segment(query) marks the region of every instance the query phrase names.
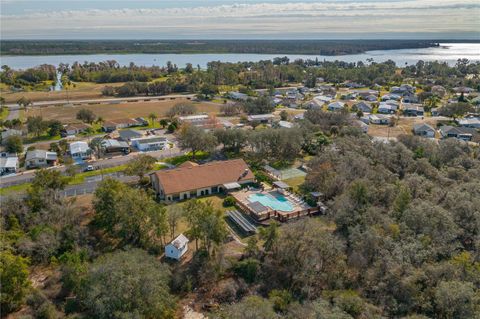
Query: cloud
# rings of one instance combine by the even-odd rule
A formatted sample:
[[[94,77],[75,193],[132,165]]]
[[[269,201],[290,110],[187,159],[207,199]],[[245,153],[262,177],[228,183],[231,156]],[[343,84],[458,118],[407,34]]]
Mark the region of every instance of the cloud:
[[[95,33],[104,37],[115,36],[112,32],[124,30],[131,34],[136,31],[140,38],[142,30],[159,37],[171,36],[168,32],[175,32],[178,37],[191,35],[207,37],[212,34],[219,35],[223,29],[226,35],[273,34],[279,35],[323,33],[416,32],[444,32],[450,31],[472,33],[480,31],[480,2],[473,0],[460,1],[454,0],[423,0],[419,1],[370,1],[366,2],[338,1],[270,3],[223,4],[210,6],[157,8],[125,8],[43,11],[35,11],[1,16],[2,37],[7,38],[23,37],[33,34],[49,37],[53,35],[68,36],[68,32],[75,31],[75,36],[82,33],[87,37]]]

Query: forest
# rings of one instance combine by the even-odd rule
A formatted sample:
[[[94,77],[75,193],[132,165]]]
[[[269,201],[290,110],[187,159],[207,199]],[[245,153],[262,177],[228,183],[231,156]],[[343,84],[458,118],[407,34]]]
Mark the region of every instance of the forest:
[[[16,70],[4,65],[0,74],[0,81],[18,89],[32,89],[46,81],[55,81],[57,72],[61,73],[61,80],[64,85],[74,87],[76,82],[85,82],[106,83],[103,94],[109,96],[162,95],[186,92],[195,93],[204,98],[210,97],[217,93],[221,88],[237,86],[239,91],[249,94],[254,94],[253,89],[271,89],[295,83],[302,83],[311,88],[318,84],[317,78],[322,78],[325,82],[340,85],[349,80],[369,87],[378,86],[399,85],[406,79],[414,79],[417,85],[427,87],[432,83],[449,87],[466,86],[479,89],[479,78],[466,75],[480,73],[480,63],[461,58],[453,67],[446,63],[418,61],[416,64],[403,67],[396,65],[393,61],[364,63],[365,62],[349,63],[340,61],[298,60],[291,61],[286,57],[278,57],[271,60],[252,62],[226,63],[218,61],[208,62],[206,70],[188,63],[185,68],[179,68],[169,61],[165,66],[140,67],[133,63],[123,67],[113,60],[96,63],[90,62],[67,64],[62,63],[56,68],[49,64],[23,70]],[[124,85],[114,88],[107,83],[124,83]]]
[[[371,50],[382,50],[432,47],[438,45],[438,41],[420,40],[72,40],[2,40],[0,44],[0,54],[5,55],[50,55],[73,54],[85,54],[144,53],[148,54],[159,53],[246,53],[269,54],[301,54],[336,55],[360,53]]]
[[[400,136],[397,142],[376,142],[353,126],[348,114],[309,110],[299,128],[291,129],[235,130],[207,132],[194,127],[181,127],[178,133],[180,147],[210,153],[219,152],[231,158],[241,157],[246,160],[260,181],[269,181],[259,168],[266,162],[290,162],[309,154],[308,171],[301,193],[321,192],[329,208],[326,215],[306,218],[283,225],[273,222],[249,238],[239,258],[226,257],[227,227],[221,212],[208,200],[193,199],[178,205],[164,205],[155,200],[145,177],[155,161],[145,154],[128,164],[127,173],[139,176],[139,183],[129,185],[107,178],[99,185],[92,199],[93,211],[87,214],[75,205],[75,200],[58,196],[70,178],[52,170],[39,170],[25,198],[11,198],[2,202],[0,270],[2,285],[1,307],[6,313],[30,308],[29,318],[176,318],[183,298],[208,294],[213,307],[204,309],[211,318],[336,318],[477,318],[480,310],[480,153],[478,148],[453,139],[436,142],[413,136]],[[157,260],[164,245],[178,229],[180,218],[186,223],[188,236],[197,249],[188,265],[174,265]],[[51,276],[45,285],[50,289],[33,288],[29,272],[41,268],[55,269],[57,276]]]

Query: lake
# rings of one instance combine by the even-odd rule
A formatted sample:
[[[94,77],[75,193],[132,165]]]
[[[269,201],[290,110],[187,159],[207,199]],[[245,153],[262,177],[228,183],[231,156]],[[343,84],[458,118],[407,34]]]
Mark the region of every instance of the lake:
[[[415,64],[418,60],[447,62],[450,65],[454,65],[459,58],[466,58],[472,61],[480,61],[480,43],[442,43],[440,47],[413,49],[386,50],[368,51],[364,53],[338,56],[306,55],[276,54],[237,54],[233,53],[227,54],[104,54],[80,55],[26,56],[0,56],[0,65],[7,65],[15,69],[23,69],[36,66],[42,64],[50,64],[58,66],[59,63],[67,63],[71,64],[76,61],[82,63],[86,61],[91,62],[99,62],[107,60],[115,60],[121,65],[127,65],[133,61],[136,65],[149,66],[155,65],[164,66],[168,60],[180,67],[184,67],[188,63],[192,63],[195,68],[198,64],[201,68],[205,68],[208,62],[213,61],[232,62],[270,60],[276,57],[283,56],[288,56],[291,61],[298,59],[313,59],[317,58],[321,61],[332,61],[339,60],[349,62],[356,62],[361,61],[365,62],[370,58],[377,62],[382,62],[391,59],[399,66]]]

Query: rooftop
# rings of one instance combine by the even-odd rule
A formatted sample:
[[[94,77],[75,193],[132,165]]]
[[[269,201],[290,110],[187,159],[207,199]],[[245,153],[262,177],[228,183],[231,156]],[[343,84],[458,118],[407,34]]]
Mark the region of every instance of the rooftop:
[[[158,171],[154,173],[157,177],[162,187],[165,194],[173,194],[203,188],[235,182],[253,180],[255,177],[243,159],[211,162],[206,164],[194,166],[195,165],[182,166],[174,169]]]

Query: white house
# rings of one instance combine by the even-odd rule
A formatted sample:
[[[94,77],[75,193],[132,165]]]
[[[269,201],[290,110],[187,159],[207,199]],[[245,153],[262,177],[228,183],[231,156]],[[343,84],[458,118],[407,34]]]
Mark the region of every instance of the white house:
[[[30,150],[32,151],[27,151],[25,161],[25,166],[28,168],[38,168],[42,167],[55,166],[57,162],[57,153],[55,152],[51,152],[43,150]]]
[[[87,143],[83,141],[77,141],[69,144],[69,152],[73,159],[89,159],[91,156],[92,152]]]
[[[140,151],[146,151],[161,150],[166,148],[167,146],[168,141],[166,137],[162,136],[152,136],[150,137],[134,139],[131,139],[131,145],[136,148]]]
[[[472,117],[468,118],[466,118],[458,120],[458,124],[461,126],[471,128],[480,128],[480,118]]]
[[[18,157],[0,157],[0,175],[3,175],[16,173],[17,169],[18,169],[19,165]]]
[[[182,234],[179,235],[179,236],[175,238],[172,242],[165,246],[165,257],[177,260],[177,261],[180,260],[183,255],[187,252],[188,248],[188,243],[189,241],[187,237]]]
[[[379,107],[378,108],[378,113],[385,114],[392,114],[396,113],[397,109],[397,106],[385,103],[380,103]]]
[[[274,115],[272,114],[257,114],[255,115],[249,115],[247,119],[250,122],[259,121],[257,122],[264,123],[271,123],[274,118]]]

